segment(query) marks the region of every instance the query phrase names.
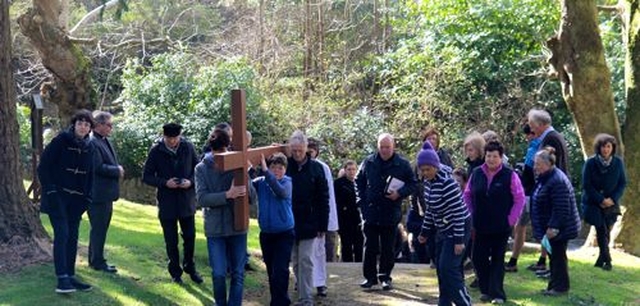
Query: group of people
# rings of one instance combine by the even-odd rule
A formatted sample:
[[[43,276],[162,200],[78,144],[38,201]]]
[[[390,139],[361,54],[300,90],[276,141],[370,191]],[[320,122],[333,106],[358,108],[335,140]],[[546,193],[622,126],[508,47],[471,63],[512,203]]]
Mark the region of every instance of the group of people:
[[[248,195],[252,204],[257,203],[262,254],[267,270],[272,305],[289,305],[289,265],[293,270],[299,305],[312,305],[314,287],[318,296],[327,296],[326,262],[336,260],[336,232],[340,238],[340,259],[345,262],[362,262],[362,288],[369,289],[380,284],[383,290],[391,290],[398,226],[403,220],[403,201],[411,198],[406,220],[413,262],[431,263],[437,270],[441,305],[471,305],[471,299],[464,281],[463,263],[468,257],[473,264],[482,301],[502,304],[508,299],[503,286],[505,272],[515,272],[527,225],[531,221],[534,237],[543,245],[541,258],[534,268],[545,267],[546,255],[550,258],[549,283],[543,294],[553,296],[566,294],[570,287],[566,250],[568,241],[578,236],[580,221],[574,193],[567,171],[567,147],[563,136],[552,128],[550,115],[544,110],[530,110],[525,130],[528,147],[522,171],[515,171],[508,164],[503,146],[495,132],[471,133],[463,143],[467,168],[456,168],[447,152],[439,146],[439,133],[433,128],[426,132],[414,164],[396,152],[394,136],[385,132],[377,137],[377,151],[360,162],[346,160],[335,182],[328,166],[318,158],[319,142],[296,130],[288,140],[288,153],[262,157],[260,165],[250,169],[251,183],[246,186],[233,185],[233,171],[224,171],[212,157],[231,148],[232,131],[228,125],[217,125],[208,139],[203,155],[198,156],[194,147],[182,134],[182,126],[173,122],[163,126],[163,135],[151,148],[144,166],[143,182],[157,189],[158,215],[163,232],[168,260],[168,271],[174,283],[182,283],[183,272],[198,284],[203,282],[194,262],[196,202],[202,208],[213,283],[214,298],[217,305],[241,305],[243,293],[244,269],[247,260],[247,231],[234,228],[234,199]],[[58,294],[92,289],[75,276],[79,223],[86,210],[91,224],[89,264],[93,269],[116,274],[118,268],[107,263],[104,254],[105,240],[118,190],[118,181],[125,173],[108,138],[112,130],[111,113],[80,110],[72,119],[70,128],[60,133],[44,150],[38,169],[43,192],[41,210],[49,215],[54,232],[54,259]],[[583,204],[586,221],[596,227],[600,255],[595,265],[605,270],[612,268],[608,246],[610,231],[620,212],[620,199],[626,184],[623,162],[616,155],[616,139],[602,133],[595,139],[595,155],[586,161],[583,172]],[[505,264],[507,241],[514,235],[512,258]],[[178,245],[180,235],[183,241],[182,262]]]

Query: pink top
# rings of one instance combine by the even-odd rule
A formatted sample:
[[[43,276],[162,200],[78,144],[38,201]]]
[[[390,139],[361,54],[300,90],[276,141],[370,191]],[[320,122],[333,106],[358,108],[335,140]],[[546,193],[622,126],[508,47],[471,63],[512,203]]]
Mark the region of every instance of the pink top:
[[[517,222],[523,210],[525,203],[525,196],[523,187],[519,178],[515,171],[512,171],[510,188],[513,199],[513,204],[508,219],[510,226],[514,226]],[[463,199],[468,208],[469,212],[473,215],[474,209],[474,205],[472,202],[471,189],[472,175],[471,175],[465,188],[463,195]],[[503,165],[501,163],[496,171],[489,171],[488,167],[485,163],[480,166],[487,178],[487,184],[490,185],[496,173],[502,170]]]

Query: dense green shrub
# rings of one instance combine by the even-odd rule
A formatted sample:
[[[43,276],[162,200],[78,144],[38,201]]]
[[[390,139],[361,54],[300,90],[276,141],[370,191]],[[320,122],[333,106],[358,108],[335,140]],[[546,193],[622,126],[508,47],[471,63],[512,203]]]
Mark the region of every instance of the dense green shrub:
[[[150,66],[146,66],[138,61],[129,61],[123,72],[122,82],[124,89],[120,97],[124,113],[117,121],[118,125],[113,139],[118,150],[121,161],[130,177],[140,176],[147,151],[156,138],[161,137],[161,125],[170,122],[177,122],[184,126],[183,134],[193,142],[198,150],[204,145],[209,133],[216,124],[223,122],[230,122],[230,90],[239,88],[246,89],[248,128],[254,135],[254,139],[268,139],[273,131],[269,114],[260,108],[260,96],[255,89],[254,82],[255,74],[253,68],[242,59],[204,64],[191,54],[183,52],[159,54],[152,58]]]

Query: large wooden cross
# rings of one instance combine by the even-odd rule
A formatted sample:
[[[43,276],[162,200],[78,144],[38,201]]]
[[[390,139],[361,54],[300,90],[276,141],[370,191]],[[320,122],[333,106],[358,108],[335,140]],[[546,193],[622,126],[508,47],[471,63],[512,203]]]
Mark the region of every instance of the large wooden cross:
[[[233,132],[232,143],[232,150],[224,153],[214,154],[214,160],[217,167],[222,171],[234,170],[234,185],[239,186],[247,186],[247,194],[243,197],[234,199],[234,229],[238,231],[247,230],[249,225],[248,168],[248,160],[254,165],[260,165],[262,154],[267,158],[272,154],[278,152],[285,152],[287,145],[277,145],[248,149],[247,146],[248,142],[246,132],[246,95],[244,90],[232,90],[231,95],[231,124]]]

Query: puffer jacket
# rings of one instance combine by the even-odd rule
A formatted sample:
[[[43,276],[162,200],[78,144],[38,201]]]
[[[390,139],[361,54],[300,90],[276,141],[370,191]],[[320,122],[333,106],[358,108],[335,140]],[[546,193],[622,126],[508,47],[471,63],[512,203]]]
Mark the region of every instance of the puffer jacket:
[[[567,176],[558,167],[553,167],[552,170],[542,174],[537,178],[537,183],[532,197],[531,216],[534,237],[539,240],[543,238],[548,228],[559,229],[559,234],[552,239],[558,239],[567,240],[576,238],[580,230],[581,224],[576,204],[574,190]]]

